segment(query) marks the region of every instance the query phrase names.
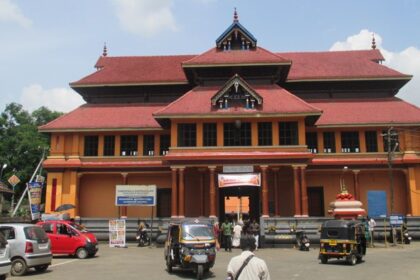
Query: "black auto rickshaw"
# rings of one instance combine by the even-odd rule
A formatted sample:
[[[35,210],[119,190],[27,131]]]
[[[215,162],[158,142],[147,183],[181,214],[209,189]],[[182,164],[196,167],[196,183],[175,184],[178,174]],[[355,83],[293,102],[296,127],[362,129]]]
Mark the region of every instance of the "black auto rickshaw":
[[[214,235],[213,226],[210,220],[190,219],[183,219],[169,224],[167,236],[165,243],[164,255],[168,272],[172,272],[173,267],[184,269],[192,269],[196,274],[198,279],[202,279],[204,272],[208,272],[210,268],[214,266],[216,255],[216,241]]]
[[[323,264],[326,264],[330,258],[335,258],[339,259],[344,258],[349,264],[354,265],[362,261],[363,256],[366,254],[366,245],[365,228],[362,222],[351,220],[331,220],[323,223],[321,229],[319,258]]]

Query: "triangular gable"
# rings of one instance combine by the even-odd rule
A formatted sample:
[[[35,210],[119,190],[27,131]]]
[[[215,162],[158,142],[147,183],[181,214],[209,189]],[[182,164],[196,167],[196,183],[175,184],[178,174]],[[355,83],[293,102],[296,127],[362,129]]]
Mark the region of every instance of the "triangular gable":
[[[213,106],[217,106],[221,109],[225,109],[229,107],[232,102],[237,103],[242,103],[246,109],[251,109],[255,108],[255,105],[262,105],[263,99],[254,89],[250,86],[236,73],[211,99],[211,103]]]
[[[218,49],[220,49],[224,48],[224,44],[226,47],[226,41],[239,39],[243,41],[243,46],[244,48],[248,48],[250,47],[255,48],[257,44],[257,39],[242,25],[239,22],[235,21],[219,36],[216,41],[216,45]]]

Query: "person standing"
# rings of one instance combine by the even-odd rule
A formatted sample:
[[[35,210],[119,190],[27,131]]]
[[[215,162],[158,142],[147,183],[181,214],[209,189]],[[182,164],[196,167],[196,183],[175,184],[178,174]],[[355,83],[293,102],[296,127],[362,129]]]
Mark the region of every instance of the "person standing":
[[[213,226],[214,238],[215,236],[216,244],[216,248],[218,252],[220,249],[220,244],[219,239],[220,231],[219,222],[216,221]]]
[[[256,249],[255,244],[256,244],[255,239],[253,235],[242,235],[240,241],[240,245],[242,250],[243,250],[241,254],[232,258],[229,263],[227,269],[228,280],[270,280],[270,275],[265,261],[255,256],[253,252]]]
[[[241,220],[234,226],[233,231],[233,235],[232,246],[235,247],[239,247],[240,245],[240,240],[242,229],[243,222]]]
[[[233,228],[232,221],[231,223],[228,219],[224,219],[226,220],[222,223],[221,230],[223,234],[223,235],[225,250],[231,252],[232,250],[232,236]]]
[[[254,236],[256,245],[256,250],[258,250],[259,239],[260,227],[258,223],[257,224],[255,217],[252,221],[252,223],[250,225],[250,231],[253,236]]]
[[[373,243],[374,235],[374,229],[376,225],[376,223],[374,219],[371,216],[370,220],[368,216],[368,225],[370,240],[371,246],[374,247],[374,241]]]

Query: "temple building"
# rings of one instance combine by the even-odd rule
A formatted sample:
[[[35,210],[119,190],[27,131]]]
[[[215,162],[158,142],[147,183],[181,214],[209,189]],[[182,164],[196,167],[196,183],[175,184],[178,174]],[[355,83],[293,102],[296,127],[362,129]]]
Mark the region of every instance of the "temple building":
[[[412,77],[383,65],[384,58],[373,42],[371,49],[351,51],[299,52],[274,52],[261,47],[252,33],[241,24],[235,11],[233,22],[216,40],[215,45],[205,52],[197,55],[127,56],[109,56],[105,47],[95,66],[96,72],[69,84],[87,103],[38,129],[51,135],[50,154],[43,164],[47,171],[46,212],[53,212],[60,204],[73,204],[77,207],[68,212],[73,216],[98,218],[151,216],[151,208],[144,206],[115,206],[116,185],[155,185],[157,189],[157,203],[153,214],[157,217],[221,217],[237,208],[253,217],[328,216],[328,203],[334,200],[342,182],[355,199],[362,202],[369,215],[389,214],[394,213],[420,215],[420,109],[394,96]]]

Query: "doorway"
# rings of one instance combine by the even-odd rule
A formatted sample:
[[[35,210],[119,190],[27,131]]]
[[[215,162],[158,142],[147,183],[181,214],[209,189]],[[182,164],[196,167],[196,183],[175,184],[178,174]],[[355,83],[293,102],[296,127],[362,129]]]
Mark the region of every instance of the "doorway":
[[[321,217],[325,216],[324,207],[324,196],[323,187],[309,187],[307,188],[308,200],[308,212],[309,216]]]
[[[238,187],[229,187],[219,188],[219,220],[223,221],[227,215],[231,218],[236,220],[238,211],[240,209],[244,218],[247,218],[259,220],[261,214],[260,209],[260,187],[250,186],[240,186]]]

